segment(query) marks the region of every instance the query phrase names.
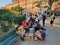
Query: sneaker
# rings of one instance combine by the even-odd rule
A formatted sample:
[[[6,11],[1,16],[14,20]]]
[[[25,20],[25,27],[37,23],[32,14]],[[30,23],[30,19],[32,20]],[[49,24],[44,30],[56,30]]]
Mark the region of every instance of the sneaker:
[[[24,41],[25,41],[24,38],[21,37],[21,40]]]
[[[36,41],[37,39],[38,38],[33,39]]]

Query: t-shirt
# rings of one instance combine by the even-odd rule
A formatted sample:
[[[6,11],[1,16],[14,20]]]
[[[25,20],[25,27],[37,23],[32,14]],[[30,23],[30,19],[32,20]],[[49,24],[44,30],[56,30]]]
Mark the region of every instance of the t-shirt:
[[[42,19],[42,15],[38,15],[38,19]]]
[[[40,12],[42,16],[43,13],[43,10],[38,10],[39,14]]]
[[[38,17],[36,17],[35,21],[38,22]]]
[[[33,26],[32,28],[29,28],[29,30],[35,30]]]
[[[39,23],[41,26],[42,27],[43,27],[43,23],[41,19]]]
[[[28,16],[26,16],[26,21],[27,23],[30,19],[30,17]]]
[[[21,26],[17,29],[16,33],[21,34],[22,30],[23,27]]]
[[[55,16],[53,15],[52,14],[51,21],[54,21],[55,20]]]
[[[26,22],[24,21],[22,21],[22,26],[26,26]]]
[[[35,18],[35,15],[32,15],[32,18]]]

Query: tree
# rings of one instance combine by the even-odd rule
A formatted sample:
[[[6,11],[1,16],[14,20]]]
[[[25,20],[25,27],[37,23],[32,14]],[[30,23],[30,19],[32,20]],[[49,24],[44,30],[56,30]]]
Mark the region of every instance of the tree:
[[[0,9],[0,23],[1,29],[3,32],[7,32],[9,29],[13,27],[12,24],[21,24],[22,20],[25,20],[26,19],[25,15],[23,15],[19,13],[19,15],[17,15],[14,13],[12,13],[12,10],[4,9]],[[14,12],[16,9],[17,8],[14,8]],[[18,9],[17,10],[18,12]]]
[[[51,8],[54,2],[57,2],[59,0],[49,0],[49,2],[48,2],[50,6],[48,9],[49,11],[50,16],[52,12]]]
[[[14,17],[11,16],[14,16],[12,12],[11,12],[7,9],[0,9],[0,23],[1,29],[3,32],[7,32],[9,29],[10,27],[11,29],[14,18],[13,20]]]
[[[14,7],[12,7],[11,10],[18,12],[22,11],[24,9],[22,7],[16,6]]]
[[[53,3],[59,1],[57,0],[49,0],[50,10],[51,8]]]
[[[15,16],[14,23],[16,24],[20,24],[21,25],[22,20],[25,20],[26,19],[25,15],[18,15],[20,16]]]
[[[43,1],[47,1],[45,0],[38,0],[35,2],[33,3],[36,4],[37,8],[38,6],[39,8]]]

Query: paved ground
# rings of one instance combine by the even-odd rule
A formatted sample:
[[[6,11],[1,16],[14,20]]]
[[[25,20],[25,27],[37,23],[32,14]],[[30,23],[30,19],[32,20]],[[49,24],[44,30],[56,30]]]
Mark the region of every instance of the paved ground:
[[[54,20],[54,25],[55,27],[59,27],[60,29],[60,17],[56,17],[55,22]],[[46,22],[46,23],[50,25],[50,18],[48,18]]]
[[[44,41],[22,41],[19,39],[18,39],[11,45],[60,45],[60,28],[56,26],[53,28],[52,28],[48,25],[46,25],[46,30],[47,28],[46,35],[47,33],[46,40]],[[60,22],[59,20],[58,22]]]

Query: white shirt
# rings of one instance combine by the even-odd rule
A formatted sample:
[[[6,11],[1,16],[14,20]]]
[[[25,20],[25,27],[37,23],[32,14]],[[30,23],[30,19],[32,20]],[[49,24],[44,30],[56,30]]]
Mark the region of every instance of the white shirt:
[[[39,23],[41,26],[42,28],[43,26],[43,24],[42,19]]]
[[[51,20],[54,21],[53,16],[54,18],[54,13],[51,17]]]
[[[30,17],[28,16],[26,16],[26,21],[27,23],[30,19]]]
[[[32,15],[32,18],[35,18],[35,15]]]
[[[36,17],[35,21],[38,21],[38,17]]]

